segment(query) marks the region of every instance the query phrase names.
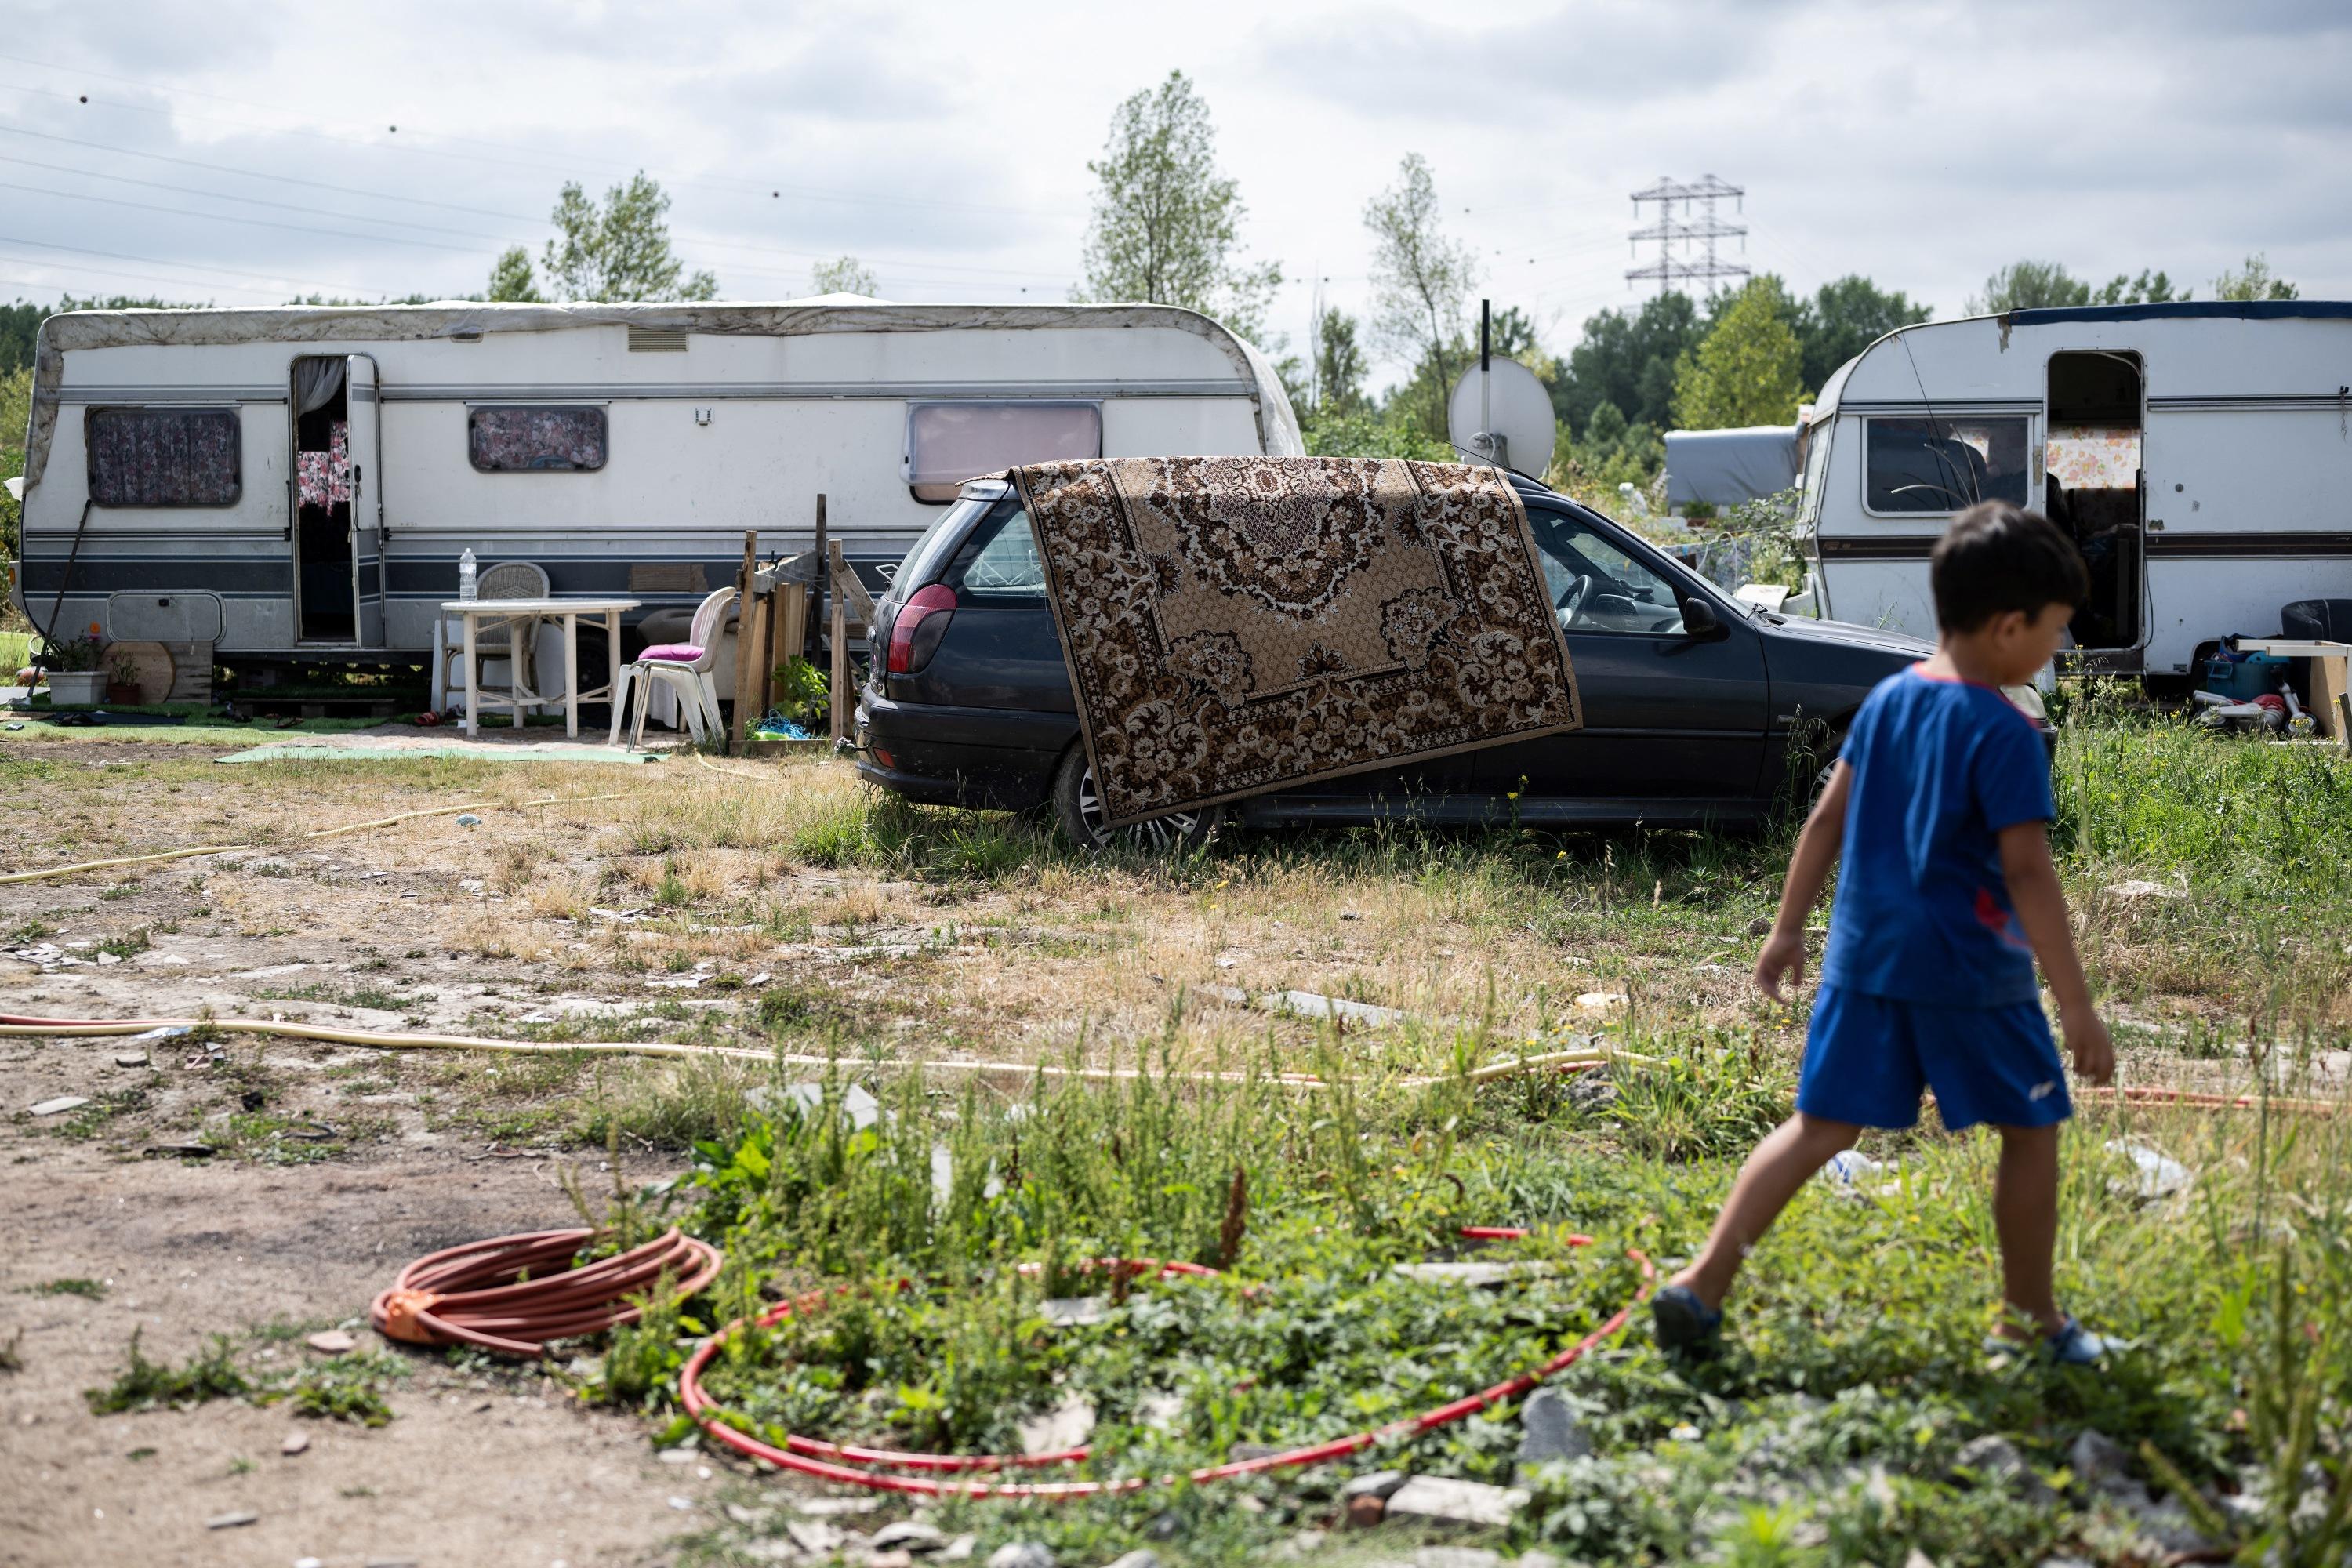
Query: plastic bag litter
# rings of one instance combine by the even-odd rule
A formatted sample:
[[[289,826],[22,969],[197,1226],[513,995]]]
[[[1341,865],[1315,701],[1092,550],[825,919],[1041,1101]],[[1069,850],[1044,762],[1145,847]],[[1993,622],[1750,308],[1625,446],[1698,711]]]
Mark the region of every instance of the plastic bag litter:
[[[2151,1200],[2167,1197],[2186,1189],[2194,1179],[2188,1168],[2151,1147],[2119,1138],[2105,1142],[2105,1149],[2129,1158],[2137,1171],[2131,1181],[2118,1179],[2110,1183],[2111,1190]]]
[[[1850,1148],[1834,1155],[1822,1167],[1820,1176],[1842,1195],[1857,1198],[1888,1190],[1897,1184],[1899,1175],[1896,1163],[1879,1161]]]

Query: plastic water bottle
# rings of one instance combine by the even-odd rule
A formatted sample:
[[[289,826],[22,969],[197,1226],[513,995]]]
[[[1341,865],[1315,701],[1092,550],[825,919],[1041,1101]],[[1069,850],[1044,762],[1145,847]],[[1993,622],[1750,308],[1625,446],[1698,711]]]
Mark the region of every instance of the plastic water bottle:
[[[458,570],[458,598],[462,601],[474,601],[478,596],[477,562],[473,551],[469,547],[462,553]]]

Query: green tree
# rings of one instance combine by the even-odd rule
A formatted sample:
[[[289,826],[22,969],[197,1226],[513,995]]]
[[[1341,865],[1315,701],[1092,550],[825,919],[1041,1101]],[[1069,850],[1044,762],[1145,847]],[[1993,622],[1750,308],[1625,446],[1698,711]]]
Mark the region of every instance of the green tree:
[[[540,261],[552,296],[564,300],[624,301],[708,300],[717,296],[716,277],[705,270],[688,275],[671,248],[666,216],[671,202],[657,183],[640,171],[625,185],[614,185],[600,206],[588,199],[577,182],[563,185],[551,218],[560,235],[545,246]]]
[[[2247,258],[2242,268],[2235,271],[2225,270],[2212,281],[2217,299],[2234,301],[2284,301],[2300,298],[2297,285],[2273,274],[2265,254],[2257,253]]]
[[[1129,96],[1115,111],[1102,157],[1087,164],[1098,182],[1084,256],[1087,277],[1071,297],[1079,301],[1139,301],[1178,306],[1207,312],[1255,342],[1263,331],[1266,307],[1283,278],[1278,263],[1246,264],[1238,227],[1246,209],[1234,181],[1217,171],[1213,128],[1207,105],[1181,69],[1156,87]]]
[[[1988,278],[1983,294],[1967,301],[1968,315],[2001,314],[2014,310],[2082,306],[2091,302],[2091,285],[2071,275],[2061,263],[2023,258],[1999,269]]]
[[[1675,403],[1675,418],[1685,428],[1704,429],[1791,422],[1805,391],[1801,376],[1801,354],[1796,336],[1779,302],[1781,292],[1776,278],[1756,278],[1725,303],[1706,338],[1677,367]]]
[[[812,293],[819,295],[845,293],[873,297],[878,294],[878,281],[875,273],[854,256],[845,254],[834,260],[820,263],[812,268]]]
[[[1556,414],[1570,430],[1583,430],[1601,402],[1614,403],[1629,421],[1661,426],[1671,420],[1675,364],[1706,335],[1696,307],[1686,294],[1670,291],[1647,300],[1637,312],[1612,310],[1598,313],[1585,321],[1580,341],[1568,353],[1562,373],[1552,387]]]
[[[1341,310],[1326,310],[1317,318],[1312,404],[1315,408],[1342,415],[1356,412],[1366,405],[1364,384],[1369,366],[1359,339],[1359,325],[1355,318]]]
[[[514,246],[502,252],[495,262],[488,279],[487,300],[496,302],[541,302],[529,252],[522,247]]]
[[[2144,270],[2136,279],[2119,273],[2092,295],[2091,302],[2099,305],[2157,303],[2188,300],[2190,296],[2187,289],[2176,292],[2166,272]]]
[[[1811,300],[1801,306],[1790,321],[1801,344],[1801,378],[1809,392],[1817,392],[1840,366],[1898,327],[1932,319],[1933,306],[1914,302],[1902,291],[1882,289],[1860,275],[1849,275],[1822,285]]]
[[[29,361],[0,374],[0,479],[14,479],[23,475],[26,458],[26,442],[30,417],[32,369]],[[21,521],[21,504],[0,488],[0,596],[9,586],[7,573],[18,555]]]
[[[1374,345],[1414,363],[1430,390],[1427,429],[1442,437],[1446,427],[1445,397],[1453,381],[1451,347],[1459,342],[1467,298],[1476,276],[1471,251],[1447,238],[1440,227],[1438,202],[1429,164],[1418,153],[1410,153],[1402,161],[1397,183],[1367,204],[1363,219],[1374,240],[1372,274],[1375,305],[1370,325]]]

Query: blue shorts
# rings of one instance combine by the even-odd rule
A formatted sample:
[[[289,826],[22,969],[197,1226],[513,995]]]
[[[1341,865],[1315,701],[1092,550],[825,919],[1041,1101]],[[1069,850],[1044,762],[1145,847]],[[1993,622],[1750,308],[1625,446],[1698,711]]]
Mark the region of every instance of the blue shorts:
[[[1806,1115],[1875,1128],[1902,1129],[1916,1124],[1922,1088],[1933,1088],[1943,1125],[1955,1131],[1983,1122],[2022,1129],[2051,1125],[2070,1118],[2072,1110],[2063,1068],[2046,1017],[2037,1003],[1985,1007],[1943,1006],[1887,998],[1823,984],[1813,1004],[1796,1107]]]

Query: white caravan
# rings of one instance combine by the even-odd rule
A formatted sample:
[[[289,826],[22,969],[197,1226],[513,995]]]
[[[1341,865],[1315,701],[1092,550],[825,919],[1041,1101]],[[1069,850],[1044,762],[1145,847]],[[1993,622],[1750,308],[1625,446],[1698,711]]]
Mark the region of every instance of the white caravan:
[[[1901,328],[1834,373],[1811,413],[1805,445],[1801,521],[1813,573],[1813,614],[1935,637],[1927,556],[1955,512],[1979,500],[2002,499],[2044,511],[2074,535],[2089,563],[2094,595],[2071,626],[2081,667],[2167,679],[2190,674],[2200,647],[2232,634],[2276,635],[2283,604],[2352,594],[2352,302],[2200,302],[2042,310]]]
[[[556,595],[635,597],[651,611],[690,605],[736,574],[747,530],[770,552],[810,542],[816,495],[827,495],[829,532],[877,583],[973,475],[1053,457],[1301,452],[1297,423],[1276,376],[1255,348],[1201,314],[1155,306],[915,306],[836,296],[778,305],[496,305],[79,312],[48,318],[38,336],[16,601],[37,627],[203,646],[224,663],[382,663],[424,657],[443,602],[457,596],[459,556],[538,563]]]

